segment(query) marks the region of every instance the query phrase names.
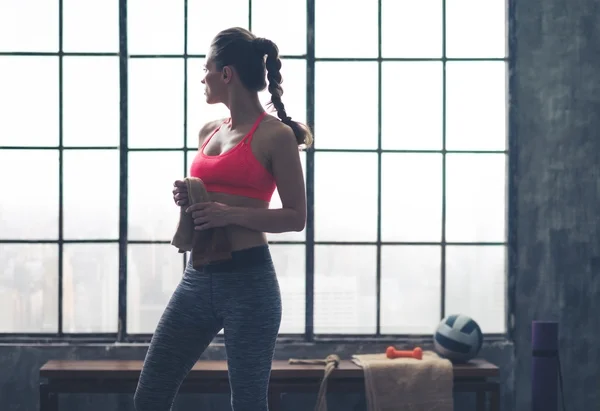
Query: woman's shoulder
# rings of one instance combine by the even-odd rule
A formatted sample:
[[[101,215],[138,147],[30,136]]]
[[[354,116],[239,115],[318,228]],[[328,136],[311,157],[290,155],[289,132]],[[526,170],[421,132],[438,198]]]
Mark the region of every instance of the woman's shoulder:
[[[291,139],[295,140],[294,134],[292,129],[288,125],[284,124],[281,120],[274,116],[268,115],[263,122],[262,127],[258,129],[260,136],[261,140],[268,144],[277,143],[283,140],[287,139]]]

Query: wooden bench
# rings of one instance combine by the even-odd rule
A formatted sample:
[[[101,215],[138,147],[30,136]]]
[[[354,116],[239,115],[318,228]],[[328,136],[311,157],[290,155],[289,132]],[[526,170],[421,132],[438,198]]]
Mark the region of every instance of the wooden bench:
[[[143,361],[104,360],[94,361],[53,360],[46,363],[40,370],[40,411],[58,411],[58,395],[68,393],[116,393],[134,394]],[[454,366],[454,392],[470,392],[476,395],[476,411],[500,411],[500,388],[498,367],[482,359],[476,359],[467,364]],[[274,361],[271,376],[269,399],[271,411],[282,411],[281,394],[288,393],[310,393],[317,394],[324,374],[324,367],[319,365],[290,364],[286,361]],[[181,387],[180,393],[229,393],[229,386],[226,362],[201,360],[193,368]],[[350,361],[344,359],[328,380],[328,392],[364,392],[364,381],[362,369]]]

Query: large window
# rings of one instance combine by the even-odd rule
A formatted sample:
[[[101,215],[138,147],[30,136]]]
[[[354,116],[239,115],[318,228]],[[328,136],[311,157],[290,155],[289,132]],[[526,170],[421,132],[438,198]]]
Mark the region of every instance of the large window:
[[[210,40],[220,29],[240,25],[277,42],[283,55],[284,101],[292,117],[313,126],[316,146],[301,154],[307,181],[308,224],[304,232],[268,235],[285,303],[281,337],[305,339],[429,335],[444,315],[459,312],[473,316],[487,335],[506,331],[507,91],[506,13],[504,1],[450,0],[367,0],[351,3],[338,0],[277,0],[230,0],[225,11],[215,2],[196,0],[132,0],[80,2],[73,0],[6,0],[0,6],[0,331],[7,338],[102,338],[122,341],[147,340],[181,275],[186,259],[169,244],[179,215],[171,197],[172,181],[185,176],[197,148],[197,132],[205,121],[228,115],[224,107],[206,106],[202,97],[201,66]],[[271,207],[281,206],[277,193]]]

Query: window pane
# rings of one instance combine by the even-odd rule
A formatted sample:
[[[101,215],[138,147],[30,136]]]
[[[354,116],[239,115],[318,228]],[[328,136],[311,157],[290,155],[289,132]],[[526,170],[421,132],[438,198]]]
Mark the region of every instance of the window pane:
[[[64,244],[63,275],[63,328],[66,333],[112,333],[118,331],[118,291],[119,265],[118,244]]]
[[[315,72],[315,148],[370,149],[377,148],[378,122],[378,70],[376,62],[317,62]],[[351,121],[341,121],[346,118]]]
[[[304,245],[270,245],[270,249],[277,275],[282,297],[283,311],[282,322],[280,328],[280,334],[300,334],[305,332],[305,301],[306,281],[305,260],[306,254]]]
[[[128,52],[132,54],[184,54],[184,0],[127,0]],[[211,14],[212,19],[216,16]]]
[[[462,313],[472,317],[481,326],[483,333],[502,333],[506,331],[505,316],[505,304],[506,248],[502,246],[448,246],[446,254],[446,314]]]
[[[187,163],[185,168],[185,172],[184,176],[189,176],[190,174],[190,167],[195,157],[198,153],[198,150],[189,150],[191,151],[187,151],[186,155]]]
[[[424,242],[440,242],[442,229],[442,154],[391,154],[383,153],[382,158],[382,241]]]
[[[315,241],[375,241],[377,236],[377,153],[328,153],[316,152],[315,157],[315,182],[314,186],[315,196],[314,212],[315,216]]]
[[[69,146],[118,146],[120,131],[119,61],[118,57],[64,57],[63,74],[63,144]],[[101,113],[101,121],[98,120],[99,113]]]
[[[170,241],[174,235],[179,217],[179,207],[173,202],[172,191],[174,181],[182,178],[183,168],[183,152],[129,152],[129,180],[128,214],[129,220],[128,232],[130,240],[155,240]]]
[[[100,1],[63,0],[63,50],[70,52],[119,52],[119,4],[118,0]]]
[[[507,56],[506,35],[506,10],[507,4],[506,0],[490,0],[486,1],[472,0],[464,0],[460,1],[448,1],[446,7],[447,57],[478,58],[501,58]]]
[[[198,147],[199,141],[199,132],[202,127],[210,121],[222,119],[229,117],[229,109],[223,104],[207,104],[205,99],[204,90],[204,86],[201,82],[204,75],[203,70],[204,58],[191,58],[187,60],[188,67],[187,70],[187,143],[188,147]]]
[[[1,0],[0,5],[0,51],[41,52],[58,52],[58,42],[59,8],[57,0]],[[2,75],[14,80],[14,77],[6,74],[4,68],[1,69]]]
[[[506,64],[502,62],[448,62],[446,67],[447,77],[447,149],[452,150],[505,150],[507,137],[506,124],[507,99],[506,94]]]
[[[190,167],[194,159],[198,153],[198,150],[191,150],[186,152],[188,153],[186,154],[187,158],[187,162],[185,171],[185,175],[186,177],[190,175]]]
[[[302,55],[306,54],[307,6],[306,0],[293,0],[285,3],[285,15],[290,18],[281,18],[276,16],[283,4],[277,0],[252,0],[252,30],[258,37],[265,37],[275,42],[283,55]]]
[[[54,244],[0,244],[0,267],[2,267],[0,279],[0,327],[0,333],[53,333],[58,331],[58,246]],[[3,211],[0,215],[4,216]]]
[[[119,159],[119,150],[66,150],[63,154],[63,199],[64,235],[66,239],[117,239],[119,235],[119,178],[120,174]]]
[[[182,147],[184,140],[183,130],[184,80],[184,74],[183,59],[129,59],[129,99],[128,103],[129,137],[129,147],[152,147],[157,148]]]
[[[440,320],[441,288],[441,250],[439,246],[383,246],[381,254],[381,333],[386,334],[430,334]]]
[[[137,245],[128,245],[128,258],[127,271],[128,275],[127,290],[128,333],[153,333],[160,318],[172,294],[182,277],[184,268],[183,258],[174,247],[169,244]]]
[[[506,224],[506,154],[447,154],[447,198],[446,239],[450,242],[506,242],[505,228]]]
[[[383,62],[382,70],[382,148],[390,150],[440,150],[442,146],[442,126],[443,122],[442,107],[443,91],[442,72],[443,68],[441,62]],[[376,128],[371,125],[371,133]]]
[[[0,113],[0,146],[58,146],[58,133],[59,129],[58,116],[59,109],[58,84],[58,57],[20,56],[0,57]],[[30,120],[35,115],[35,121]]]
[[[0,178],[0,193],[4,193],[0,202],[0,239],[13,239],[17,240],[26,239],[43,239],[56,240],[58,236],[58,178],[59,174],[58,151],[52,150],[0,150],[0,176],[18,176],[18,178]],[[32,182],[34,187],[30,184],[24,184],[24,182]],[[26,219],[27,225],[22,222]]]
[[[249,16],[249,0],[234,0],[228,1],[226,11],[223,8],[222,4],[216,1],[194,0],[188,0],[188,31],[187,35],[188,41],[188,54],[206,54],[213,38],[222,30],[232,27],[241,27],[248,28]]]
[[[382,57],[423,58],[439,58],[442,54],[442,2],[438,0],[423,0],[419,1],[399,0],[382,0]]]
[[[376,330],[376,246],[339,246],[317,245],[315,249],[315,283],[314,306],[314,328],[316,334],[373,334]]]
[[[267,237],[269,241],[305,241],[306,237],[305,228],[300,232],[271,233],[267,233]],[[277,209],[282,207],[282,203],[277,188],[273,195],[270,203],[269,208],[273,209]],[[300,157],[304,176],[306,176],[306,152],[301,152]]]
[[[342,0],[315,0],[315,51],[316,57],[353,57],[358,58],[377,57],[378,53],[378,5],[376,1],[363,2],[359,4],[346,2]]]
[[[284,91],[282,98],[287,113],[293,120],[306,123],[306,60],[282,59],[282,65],[281,72],[283,79],[282,87]],[[259,93],[259,98],[267,110],[267,104],[271,98],[268,88]],[[278,116],[274,110],[271,114]]]

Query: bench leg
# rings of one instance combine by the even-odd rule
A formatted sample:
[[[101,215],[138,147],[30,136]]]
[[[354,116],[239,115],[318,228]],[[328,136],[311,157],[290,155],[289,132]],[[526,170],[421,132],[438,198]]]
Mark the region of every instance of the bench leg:
[[[39,402],[39,407],[40,411],[58,411],[58,397],[56,393],[52,392],[47,382],[40,383],[39,394],[40,395]]]
[[[269,405],[269,411],[283,411],[281,397],[281,393],[279,390],[275,389],[276,390],[270,389],[268,395],[269,395],[268,399]]]
[[[500,411],[500,386],[501,385],[497,384],[490,393],[490,411]]]
[[[486,401],[487,397],[486,392],[478,389],[476,392],[476,410],[479,411],[486,411]]]

